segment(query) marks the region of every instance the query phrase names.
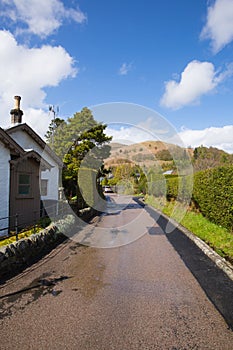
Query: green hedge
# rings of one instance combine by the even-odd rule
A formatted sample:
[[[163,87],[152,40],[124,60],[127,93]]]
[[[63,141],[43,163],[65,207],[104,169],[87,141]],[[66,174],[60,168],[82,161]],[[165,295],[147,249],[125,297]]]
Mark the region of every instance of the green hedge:
[[[180,201],[187,200],[191,199],[192,195],[192,191],[193,177],[191,176],[166,176],[167,194],[167,198],[168,200],[175,199]]]
[[[222,166],[195,173],[194,178],[190,176],[172,177],[167,177],[167,199],[184,200],[190,198],[190,193],[192,193],[192,199],[202,214],[212,222],[228,229],[233,230],[233,166]],[[192,182],[193,184],[193,190],[192,187]]]
[[[227,166],[225,167],[218,167],[199,172],[195,174],[194,181],[193,198],[198,207],[203,215],[207,217],[211,221],[217,224],[227,228],[231,230],[233,229],[233,166]]]

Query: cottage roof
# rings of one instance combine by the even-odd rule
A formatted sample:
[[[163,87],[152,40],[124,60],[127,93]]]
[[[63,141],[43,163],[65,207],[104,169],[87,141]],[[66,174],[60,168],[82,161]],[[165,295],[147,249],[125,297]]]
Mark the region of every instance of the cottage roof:
[[[6,131],[4,131],[0,126],[0,140],[4,145],[5,147],[9,149],[11,154],[21,156],[19,155],[23,155],[25,152],[23,148],[19,145],[18,144],[18,143],[14,141],[14,139],[10,137]]]
[[[44,159],[36,151],[32,150],[24,150],[13,138],[9,136],[7,132],[5,131],[0,127],[0,140],[4,145],[5,147],[9,149],[11,154],[20,157],[10,162],[18,162],[25,159],[30,158],[32,158],[39,163],[42,168],[42,170],[46,170],[46,169],[50,170],[53,166],[50,164]]]
[[[33,150],[29,150],[31,151],[24,152],[23,156],[21,156],[21,157],[11,161],[10,163],[13,164],[18,163],[26,159],[32,159],[39,163],[42,171],[47,170],[52,170],[50,169],[54,167],[44,159],[42,158],[40,154]]]
[[[63,166],[63,162],[38,134],[27,124],[25,123],[21,123],[23,124],[18,124],[5,130],[7,133],[8,134],[10,135],[16,131],[21,130],[25,132],[35,141],[36,141],[39,146],[50,155],[53,160],[57,163],[59,167],[62,167]]]

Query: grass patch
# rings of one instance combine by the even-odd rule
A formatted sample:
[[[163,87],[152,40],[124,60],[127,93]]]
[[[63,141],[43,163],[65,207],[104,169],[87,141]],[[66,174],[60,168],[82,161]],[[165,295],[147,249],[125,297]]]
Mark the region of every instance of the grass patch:
[[[184,209],[181,204],[175,202],[168,202],[163,199],[158,199],[151,196],[146,196],[146,203],[160,210],[165,214],[170,217],[176,220],[181,224],[205,242],[212,248],[221,256],[225,258],[233,264],[233,234],[226,229],[211,222],[207,219],[200,213],[195,212],[189,207],[184,216],[182,215]],[[183,216],[181,220],[178,219]]]

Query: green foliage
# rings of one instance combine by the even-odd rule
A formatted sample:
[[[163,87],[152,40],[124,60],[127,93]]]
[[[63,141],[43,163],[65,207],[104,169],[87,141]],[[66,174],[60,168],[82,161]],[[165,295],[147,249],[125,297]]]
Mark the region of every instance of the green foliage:
[[[156,154],[156,158],[160,160],[167,161],[171,161],[173,160],[173,156],[172,155],[169,151],[170,150],[164,149],[162,150],[157,152]]]
[[[25,230],[21,231],[18,235],[18,239],[26,238],[27,237],[31,236],[31,235],[39,232],[44,228],[47,226],[43,226],[39,224],[37,225],[33,226],[35,227],[28,228]],[[1,241],[0,242],[0,247],[3,246],[9,245],[10,244],[16,242],[16,237],[15,232],[12,232],[12,236],[9,237]]]
[[[85,203],[88,207],[93,207],[95,203],[95,194],[96,178],[96,174],[98,173],[89,168],[80,168],[78,175],[78,186]]]
[[[177,199],[178,195],[179,180],[178,176],[171,176],[173,177],[168,177],[166,178],[167,198],[169,200],[173,199]]]
[[[147,179],[146,175],[142,172],[141,172],[140,176],[136,183],[135,189],[135,193],[141,193],[146,194],[148,190],[148,186]]]
[[[155,160],[155,156],[152,154],[145,154],[139,153],[137,154],[132,156],[132,160],[135,162],[142,162],[148,160]]]
[[[75,152],[80,154],[78,156],[79,160],[83,158],[89,150],[93,148],[102,146],[105,142],[109,142],[112,138],[105,135],[104,131],[107,125],[96,122],[93,116],[91,110],[85,107],[79,112],[75,113],[73,117],[68,118],[67,122],[61,123],[54,133],[53,139],[53,143],[51,146],[57,155],[63,159],[69,153],[76,156]]]
[[[156,154],[156,158],[160,160],[167,161],[183,162],[190,161],[190,158],[188,152],[183,148],[175,145],[171,145],[167,148],[169,149],[163,149],[157,152]]]
[[[219,167],[199,172],[195,174],[194,181],[194,185],[193,198],[198,207],[204,216],[205,216],[211,221],[219,225],[221,225],[231,230],[233,229],[233,166],[228,166],[224,167]]]
[[[48,130],[45,135],[46,141],[49,145],[52,145],[53,143],[53,136],[57,129],[57,128],[61,127],[62,124],[66,122],[64,120],[57,117],[51,120]]]
[[[148,194],[157,197],[161,197],[166,195],[166,180],[160,168],[150,168],[147,174],[148,184]]]
[[[113,166],[112,169],[113,178],[109,179],[108,182],[109,185],[116,185],[120,187],[121,189],[121,193],[130,194],[142,193],[146,193],[147,191],[147,178],[140,166],[134,165],[131,163],[125,163],[115,166]]]
[[[227,153],[222,150],[212,147],[208,148],[203,146],[201,146],[194,149],[193,159],[193,163],[195,171],[199,171],[221,166],[233,165],[233,155]]]
[[[89,186],[90,195],[93,196],[93,186],[98,188],[97,183],[99,178],[106,175],[106,171],[103,165],[103,160],[110,156],[110,146],[107,144],[113,139],[104,133],[106,125],[95,121],[91,111],[86,107],[80,112],[75,113],[73,117],[62,123],[56,128],[52,138],[52,143],[50,145],[57,155],[63,160],[64,166],[62,175],[63,185],[68,196],[78,195],[77,196],[82,208],[84,205],[81,194],[85,192],[88,202],[94,202],[87,196],[87,190],[84,191],[84,187],[86,188]],[[88,175],[86,181],[88,185],[84,184],[83,176],[79,175],[82,177],[82,185],[79,189],[77,185],[79,172],[81,168],[84,169],[89,169]],[[90,177],[95,181],[90,186],[89,173],[95,171],[95,176]]]
[[[192,190],[193,178],[191,175],[185,176],[170,175],[166,175],[167,195],[167,199],[169,200],[174,199],[179,201],[183,201],[190,200],[192,196]]]
[[[131,177],[132,169],[132,164],[130,163],[124,163],[112,168],[112,170],[114,178],[114,182],[116,183],[120,181],[121,180],[129,179]]]
[[[218,167],[211,169],[209,169],[195,173],[194,178],[191,176],[186,176],[166,175],[166,196],[168,200],[177,200],[181,202],[192,199],[200,212],[213,223],[220,225],[230,230],[233,230],[233,166],[227,166],[223,167]],[[156,196],[162,195],[162,191],[160,193],[158,188],[153,189],[153,185],[149,184],[149,194]],[[156,181],[153,179],[152,184]]]

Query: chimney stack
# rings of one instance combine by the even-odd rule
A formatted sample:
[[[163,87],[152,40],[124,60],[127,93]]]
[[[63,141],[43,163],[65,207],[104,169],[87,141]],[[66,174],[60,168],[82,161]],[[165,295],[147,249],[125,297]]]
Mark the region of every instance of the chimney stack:
[[[10,111],[11,117],[11,122],[12,126],[22,123],[22,118],[23,112],[20,108],[20,103],[21,97],[19,96],[14,96],[15,102],[15,108]]]

